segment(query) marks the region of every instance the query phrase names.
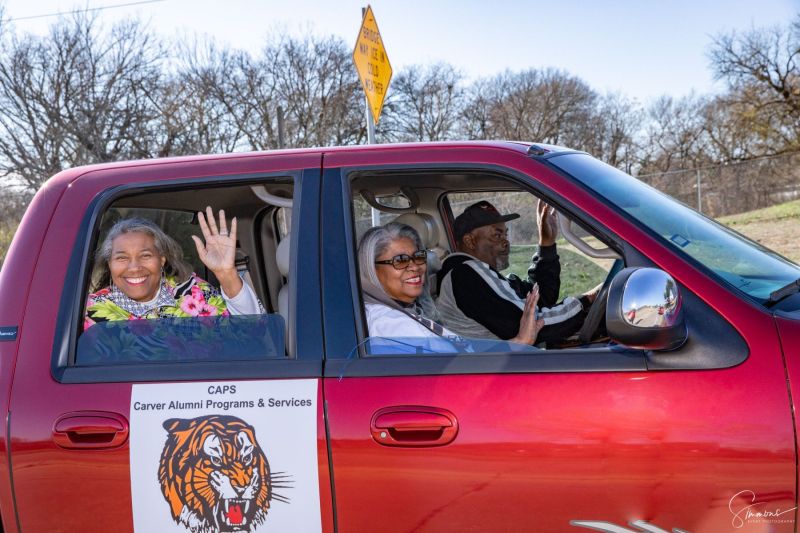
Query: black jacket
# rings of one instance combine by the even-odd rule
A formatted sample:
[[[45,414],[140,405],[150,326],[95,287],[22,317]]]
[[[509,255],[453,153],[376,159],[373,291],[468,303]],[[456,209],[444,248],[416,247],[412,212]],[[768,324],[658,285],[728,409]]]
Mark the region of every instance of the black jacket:
[[[520,303],[532,289],[534,283],[538,283],[540,291],[539,316],[545,319],[545,325],[537,338],[537,343],[544,342],[550,345],[564,340],[577,332],[582,325],[589,307],[588,298],[568,298],[557,304],[560,287],[560,264],[555,245],[540,248],[540,252],[533,256],[531,265],[528,270],[528,279],[524,280],[513,274],[507,278],[488,265],[466,254],[454,254],[446,259],[438,275],[437,282],[441,297],[454,299],[459,310],[466,316],[482,325],[497,337],[507,340],[517,335],[522,312]],[[453,295],[441,294],[442,284],[449,275],[451,279],[445,288],[451,290]]]

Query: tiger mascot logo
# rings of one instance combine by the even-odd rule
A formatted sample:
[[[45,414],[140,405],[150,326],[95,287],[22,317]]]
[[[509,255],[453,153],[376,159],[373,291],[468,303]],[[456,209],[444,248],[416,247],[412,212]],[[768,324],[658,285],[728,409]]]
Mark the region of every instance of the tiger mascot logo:
[[[163,495],[170,506],[173,519],[195,533],[230,532],[248,532],[265,521],[272,499],[288,503],[288,498],[272,492],[287,476],[271,474],[268,461],[256,438],[254,428],[235,416],[211,415],[188,419],[169,419],[162,424],[168,435],[161,457],[158,475]]]

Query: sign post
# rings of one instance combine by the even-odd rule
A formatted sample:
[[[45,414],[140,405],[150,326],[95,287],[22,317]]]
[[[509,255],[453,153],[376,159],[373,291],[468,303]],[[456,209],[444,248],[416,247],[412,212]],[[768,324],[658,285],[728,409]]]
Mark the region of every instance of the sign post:
[[[371,123],[377,124],[379,119],[382,107],[392,74],[392,69],[377,26],[371,7],[367,5],[362,14],[362,23],[353,53],[353,59],[363,88],[365,92],[368,107],[371,111],[372,118]]]
[[[366,8],[362,8],[362,22],[353,53],[353,58],[365,95],[366,108],[365,113],[367,125],[367,144],[375,144],[375,126],[379,120],[384,100],[392,75],[392,69],[373,13],[369,4]],[[379,212],[372,208],[372,226],[380,225]]]

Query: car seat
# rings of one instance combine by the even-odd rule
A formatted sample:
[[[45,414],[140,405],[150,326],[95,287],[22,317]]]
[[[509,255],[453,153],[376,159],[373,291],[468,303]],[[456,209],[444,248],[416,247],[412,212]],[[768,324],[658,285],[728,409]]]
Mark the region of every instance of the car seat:
[[[280,289],[278,295],[278,313],[283,317],[285,326],[285,338],[287,353],[291,356],[294,352],[294,340],[290,335],[291,328],[289,326],[291,314],[290,309],[289,287],[290,259],[291,248],[290,247],[291,236],[287,233],[276,248],[276,261],[277,267],[281,275],[287,280]]]
[[[447,252],[439,246],[439,230],[435,219],[431,215],[423,213],[405,213],[395,218],[394,222],[405,224],[415,229],[421,238],[424,248],[428,250],[427,269],[427,273],[428,281],[427,286],[432,295],[435,296],[436,288],[436,275],[441,268],[443,259]]]

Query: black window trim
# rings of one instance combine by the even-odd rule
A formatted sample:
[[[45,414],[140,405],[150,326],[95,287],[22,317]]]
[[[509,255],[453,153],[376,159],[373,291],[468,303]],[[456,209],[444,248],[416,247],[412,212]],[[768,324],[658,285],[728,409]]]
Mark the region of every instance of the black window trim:
[[[543,199],[567,215],[576,223],[620,254],[627,266],[655,266],[652,262],[597,221],[578,209],[555,191],[548,189],[520,171],[497,165],[444,163],[424,165],[383,165],[329,168],[326,173],[339,170],[341,197],[344,210],[343,224],[348,251],[350,289],[355,315],[356,343],[349,352],[340,345],[329,351],[330,343],[326,342],[325,377],[424,375],[493,373],[588,372],[726,368],[738,365],[747,358],[749,351],[745,342],[732,326],[719,317],[724,324],[717,324],[716,333],[724,330],[729,339],[725,346],[717,346],[707,358],[697,352],[697,343],[690,344],[691,358],[660,354],[616,345],[562,349],[543,354],[414,355],[380,356],[366,354],[364,348],[366,321],[357,273],[357,260],[351,182],[359,175],[391,174],[404,171],[425,172],[437,171],[492,172],[516,185],[521,189]],[[693,294],[693,304],[706,308],[703,312],[715,313]],[[707,337],[699,332],[692,332],[703,339]],[[323,271],[327,268],[323,256]]]
[[[274,359],[203,362],[193,361],[165,363],[76,366],[74,360],[79,328],[84,311],[86,290],[91,272],[91,252],[97,245],[97,229],[104,213],[114,202],[122,197],[151,192],[183,191],[190,187],[224,187],[236,185],[259,184],[272,179],[291,179],[296,192],[292,219],[303,216],[304,198],[311,199],[307,207],[312,219],[318,218],[319,167],[305,169],[217,176],[152,181],[114,186],[102,192],[92,199],[80,224],[67,269],[66,280],[81,280],[72,288],[65,286],[59,304],[51,362],[51,373],[54,379],[62,383],[149,382],[213,379],[292,378],[319,377],[322,370],[321,319],[316,325],[309,319],[304,327],[321,330],[319,335],[299,335],[296,327],[289,333],[296,335],[298,348],[302,338],[307,341],[307,349],[298,350],[304,357]],[[291,267],[296,280],[300,278],[300,266],[297,260],[299,237],[293,232]],[[313,245],[318,236],[318,225],[309,219],[307,239]],[[297,282],[290,289],[290,307],[297,311]],[[320,286],[308,275],[306,281],[311,291]]]
[[[339,349],[332,353],[326,353],[325,377],[404,375],[501,372],[608,371],[616,369],[646,370],[645,351],[619,347],[582,348],[559,350],[557,354],[491,354],[419,356],[415,355],[379,356],[366,354],[364,348],[366,325],[357,272],[356,248],[352,204],[352,181],[360,175],[392,174],[405,171],[420,173],[445,171],[458,172],[491,172],[523,190],[542,198],[572,216],[574,209],[563,207],[571,204],[555,193],[543,192],[523,173],[499,165],[446,163],[424,165],[385,165],[350,167],[339,167],[341,196],[345,214],[343,222],[349,253],[351,297],[356,318],[357,342],[349,351]],[[617,239],[605,236],[600,240],[615,248],[621,248]],[[574,216],[584,225],[583,216]],[[592,352],[594,357],[586,359],[586,354]]]

